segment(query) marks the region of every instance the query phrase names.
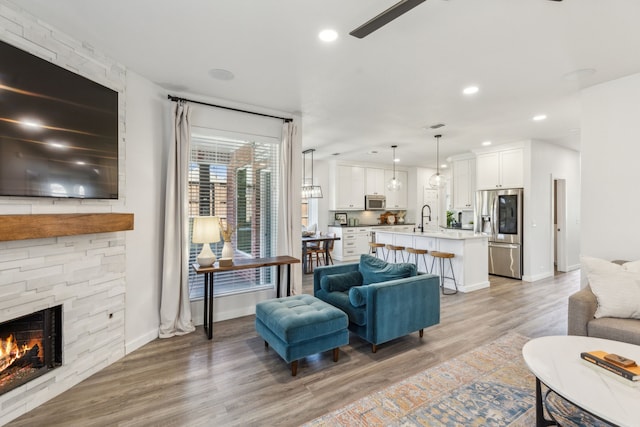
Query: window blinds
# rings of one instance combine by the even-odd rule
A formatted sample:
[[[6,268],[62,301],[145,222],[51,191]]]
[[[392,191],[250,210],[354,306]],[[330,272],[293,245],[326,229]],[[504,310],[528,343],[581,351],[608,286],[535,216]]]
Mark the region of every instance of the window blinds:
[[[205,216],[214,215],[220,217],[223,226],[229,225],[235,228],[232,238],[235,259],[267,257],[274,256],[276,251],[278,191],[278,162],[279,142],[272,138],[246,136],[230,137],[226,131],[223,135],[212,135],[211,129],[205,133],[194,128],[192,135],[188,192],[190,237],[194,216]],[[214,296],[266,289],[274,286],[275,272],[273,268],[220,273],[215,274]],[[197,275],[190,269],[189,278],[190,300],[204,297],[203,275]],[[190,243],[189,262],[194,263],[201,248],[199,244]],[[215,254],[220,257],[223,240],[210,246]]]

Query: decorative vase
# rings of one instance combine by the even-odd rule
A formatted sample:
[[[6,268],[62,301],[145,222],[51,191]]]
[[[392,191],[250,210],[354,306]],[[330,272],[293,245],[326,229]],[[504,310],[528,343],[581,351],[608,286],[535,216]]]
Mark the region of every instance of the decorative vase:
[[[234,252],[231,242],[225,241],[223,247],[221,255],[222,258],[233,258]]]

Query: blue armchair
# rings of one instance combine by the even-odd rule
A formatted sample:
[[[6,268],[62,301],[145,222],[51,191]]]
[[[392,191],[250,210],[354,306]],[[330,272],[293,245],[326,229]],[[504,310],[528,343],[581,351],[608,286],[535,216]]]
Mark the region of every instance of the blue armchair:
[[[372,344],[372,351],[376,353],[377,345],[416,331],[423,337],[423,328],[438,324],[440,320],[439,276],[417,273],[415,265],[402,263],[398,264],[387,263],[369,255],[362,255],[360,263],[356,263],[319,267],[314,270],[314,296],[344,311],[349,316],[349,330]]]

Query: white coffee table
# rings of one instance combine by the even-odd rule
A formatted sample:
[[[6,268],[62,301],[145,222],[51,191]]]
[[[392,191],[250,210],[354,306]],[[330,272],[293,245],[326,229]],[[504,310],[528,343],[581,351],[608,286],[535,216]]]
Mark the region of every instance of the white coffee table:
[[[534,339],[525,344],[522,351],[527,366],[536,377],[536,422],[539,427],[551,424],[543,416],[540,382],[568,401],[602,420],[620,426],[640,426],[640,389],[611,376],[606,372],[597,370],[581,362],[580,353],[586,351],[600,350],[622,355],[640,363],[640,346],[614,341],[596,338],[577,336],[551,336]]]

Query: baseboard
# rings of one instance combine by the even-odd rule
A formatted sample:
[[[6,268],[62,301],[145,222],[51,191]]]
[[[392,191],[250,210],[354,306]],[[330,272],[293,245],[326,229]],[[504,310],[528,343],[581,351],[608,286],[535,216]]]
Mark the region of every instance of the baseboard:
[[[490,287],[490,282],[488,281],[482,281],[484,282],[480,282],[469,285],[462,286],[458,286],[458,290],[461,292],[466,293]],[[449,287],[445,286],[445,288],[450,289]]]
[[[577,263],[579,264],[573,264],[575,265],[568,266],[567,271],[572,271],[577,270],[581,268],[581,264]]]
[[[131,341],[125,343],[125,354],[128,354],[134,351],[148,343],[158,338],[159,331],[156,327],[156,329],[149,331],[141,336]]]
[[[522,280],[522,281],[529,282],[533,282],[544,279],[555,276],[553,272],[545,272],[535,275],[523,275]]]

